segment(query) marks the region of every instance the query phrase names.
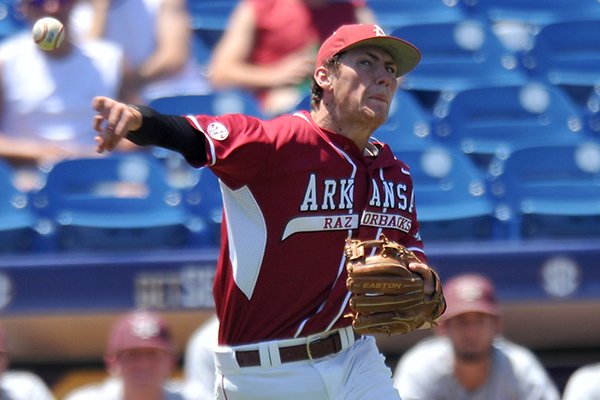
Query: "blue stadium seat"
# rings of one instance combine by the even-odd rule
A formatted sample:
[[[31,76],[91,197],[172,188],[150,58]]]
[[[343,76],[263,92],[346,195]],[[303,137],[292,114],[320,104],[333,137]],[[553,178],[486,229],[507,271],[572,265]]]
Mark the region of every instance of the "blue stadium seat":
[[[0,42],[4,39],[26,28],[26,24],[22,17],[18,14],[16,8],[17,0],[4,0],[0,2]]]
[[[600,132],[600,86],[598,86],[590,95],[586,103],[584,111],[584,117],[587,123],[587,126],[591,132],[599,138]]]
[[[431,23],[454,22],[459,21],[466,17],[461,4],[458,0],[369,0],[368,5],[374,13],[378,24],[388,31],[404,25],[412,25],[417,21],[420,23]]]
[[[471,12],[488,18],[493,22],[506,21],[521,22],[537,26],[541,26],[558,21],[575,20],[597,16],[600,16],[600,4],[595,0],[462,0]]]
[[[47,174],[45,186],[32,196],[41,218],[45,219],[50,227],[47,239],[49,249],[72,252],[83,250],[137,250],[147,248],[170,248],[186,246],[188,240],[187,211],[183,205],[181,193],[167,184],[165,166],[151,156],[140,152],[133,154],[113,154],[106,157],[71,159],[58,162]]]
[[[402,86],[407,89],[419,92],[429,92],[434,95],[446,91],[459,91],[469,88],[524,83],[526,77],[519,65],[517,56],[505,47],[485,22],[473,19],[454,23],[422,24],[401,27],[394,30],[393,34],[414,43],[422,52],[422,60],[419,66],[403,78]],[[431,106],[434,101],[424,101],[425,106]]]
[[[27,194],[17,189],[13,183],[14,171],[11,166],[5,163],[0,160],[0,254],[13,253],[20,253],[34,250],[37,244],[37,234],[35,229],[37,220],[37,217],[30,204]]]
[[[430,112],[421,105],[411,92],[399,89],[396,93],[392,102],[387,120],[373,135],[374,138],[388,144],[393,151],[414,148],[420,148],[432,145],[432,121],[433,117]]]
[[[263,116],[256,100],[256,99],[249,94],[243,91],[231,90],[232,91],[216,91],[208,94],[196,95],[181,95],[162,97],[151,100],[149,106],[164,114],[178,115],[197,114],[222,115],[232,113],[242,113],[259,117]]]
[[[600,15],[595,19],[557,22],[545,25],[534,38],[533,47],[523,55],[523,63],[531,75],[537,78],[546,80],[555,85],[559,85],[567,90],[571,97],[580,104],[585,103],[593,87],[600,84]],[[595,3],[600,11],[600,2]]]
[[[468,157],[461,153],[448,148],[438,146],[427,149],[400,151],[395,154],[411,168],[411,174],[415,187],[415,200],[419,219],[421,226],[421,235],[424,241],[448,241],[483,240],[495,237],[495,231],[494,224],[495,220],[493,203],[486,191],[486,186],[484,178]]]
[[[187,0],[187,7],[191,20],[191,27],[194,33],[194,51],[201,64],[207,63],[214,47],[227,27],[229,18],[238,1],[236,0]]]
[[[435,137],[450,146],[459,149],[470,156],[480,168],[486,169],[493,156],[505,157],[511,152],[513,147],[534,146],[550,142],[560,142],[575,143],[585,137],[580,110],[565,93],[558,88],[542,82],[530,81],[527,84],[468,89],[441,99],[435,107],[436,122]]]
[[[185,201],[186,205],[189,209],[192,217],[190,227],[192,231],[191,246],[198,247],[212,247],[220,245],[220,237],[223,205],[222,204],[221,192],[218,179],[208,168],[201,168],[196,175],[197,181],[184,191]]]
[[[495,158],[490,166],[491,191],[498,201],[497,216],[504,222],[506,235],[511,239],[534,238],[600,238],[600,143],[593,141],[578,144],[558,144],[514,149],[508,158]]]

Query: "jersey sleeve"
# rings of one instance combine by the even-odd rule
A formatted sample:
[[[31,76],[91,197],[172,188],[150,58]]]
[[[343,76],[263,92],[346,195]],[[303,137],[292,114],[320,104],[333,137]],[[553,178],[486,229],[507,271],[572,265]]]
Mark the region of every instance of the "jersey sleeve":
[[[274,142],[264,129],[263,122],[256,118],[239,114],[230,114],[222,116],[216,116],[200,115],[192,117],[187,117],[189,122],[197,129],[203,133],[206,138],[206,166],[210,167],[213,172],[230,187],[235,188],[253,180],[266,165],[274,150]]]

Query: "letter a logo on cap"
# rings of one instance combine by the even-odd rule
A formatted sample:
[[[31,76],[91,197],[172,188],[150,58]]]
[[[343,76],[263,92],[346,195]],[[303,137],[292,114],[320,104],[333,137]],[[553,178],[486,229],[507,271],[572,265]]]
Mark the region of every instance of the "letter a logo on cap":
[[[386,36],[386,35],[382,28],[377,25],[374,25],[374,32],[376,36]]]

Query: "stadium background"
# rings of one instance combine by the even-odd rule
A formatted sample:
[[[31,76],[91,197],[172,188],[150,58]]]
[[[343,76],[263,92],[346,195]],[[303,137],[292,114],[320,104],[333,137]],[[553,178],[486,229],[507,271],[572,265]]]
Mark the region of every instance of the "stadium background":
[[[494,280],[506,315],[506,336],[535,350],[561,389],[570,373],[580,365],[600,360],[600,270],[596,264],[600,254],[600,161],[598,136],[600,132],[600,2],[593,0],[369,0],[381,25],[389,32],[396,30],[423,50],[423,75],[416,71],[405,80],[390,121],[375,136],[396,145],[394,132],[401,131],[397,147],[398,157],[410,159],[417,187],[425,187],[417,197],[428,254],[443,278],[465,271],[481,271]],[[103,376],[102,353],[108,328],[115,316],[136,306],[162,310],[172,325],[181,351],[192,331],[212,314],[211,284],[214,274],[220,205],[211,176],[186,167],[180,158],[155,150],[150,156],[115,160],[114,165],[138,165],[150,192],[156,190],[168,201],[170,221],[151,223],[151,213],[145,218],[147,227],[122,225],[78,231],[52,212],[52,191],[24,195],[4,186],[0,196],[13,207],[0,207],[0,316],[11,338],[14,368],[28,368],[40,374],[60,396],[68,387]],[[196,55],[204,63],[225,25],[233,0],[190,0]],[[154,105],[165,111],[189,107],[197,113],[258,112],[249,97],[240,92],[222,92],[202,98],[167,99]],[[430,332],[422,331],[399,337],[378,339],[391,367],[405,349]],[[11,0],[1,0],[0,5],[0,38],[22,28]],[[113,211],[112,219],[126,221],[117,203],[98,202],[97,211]],[[99,249],[97,243],[106,243],[106,235],[120,238],[129,248]],[[504,129],[495,136],[475,140],[487,123]],[[546,146],[562,150],[550,153],[556,169],[544,171]],[[509,159],[523,150],[525,165],[508,166]],[[11,226],[11,213],[18,212],[26,227]],[[548,178],[523,188],[519,179]],[[517,92],[494,91],[501,87],[517,87]],[[520,119],[532,130],[519,131]],[[167,186],[155,182],[154,169],[158,180],[165,179]],[[578,165],[562,162],[573,157]],[[0,175],[10,177],[10,167]],[[514,171],[511,180],[503,172]],[[554,130],[556,120],[564,125]]]

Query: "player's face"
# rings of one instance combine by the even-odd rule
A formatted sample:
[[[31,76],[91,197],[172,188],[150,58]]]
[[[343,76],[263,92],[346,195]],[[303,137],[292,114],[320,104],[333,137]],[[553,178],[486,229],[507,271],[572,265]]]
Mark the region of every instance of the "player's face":
[[[335,80],[333,89],[334,99],[337,105],[338,116],[349,121],[356,119],[371,121],[376,127],[384,123],[387,117],[390,105],[397,88],[398,82],[395,76],[396,66],[391,56],[387,51],[375,46],[364,46],[349,51],[343,54],[339,73]]]
[[[116,355],[116,369],[122,378],[125,385],[139,389],[160,388],[163,384],[170,376],[174,367],[174,359],[173,355],[163,350],[150,348],[146,349],[140,348],[121,351]]]
[[[459,360],[466,361],[476,361],[484,359],[490,355],[492,343],[499,332],[499,321],[497,317],[483,313],[473,312],[469,312],[454,317],[444,322],[444,328],[447,335],[453,344],[455,355]]]

